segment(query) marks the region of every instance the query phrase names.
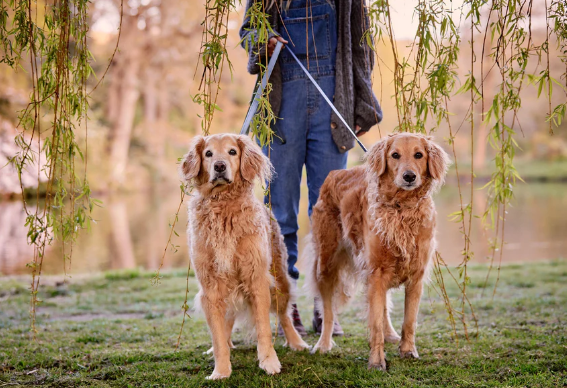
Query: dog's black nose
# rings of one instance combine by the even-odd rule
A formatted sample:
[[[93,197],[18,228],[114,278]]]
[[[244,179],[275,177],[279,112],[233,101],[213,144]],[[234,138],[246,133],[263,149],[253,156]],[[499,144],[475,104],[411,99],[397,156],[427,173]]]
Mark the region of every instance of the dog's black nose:
[[[406,182],[410,183],[414,182],[416,178],[416,174],[413,172],[411,171],[407,171],[403,173],[403,178]]]
[[[219,172],[224,172],[226,169],[226,164],[223,162],[218,161],[220,162],[214,162],[214,169],[215,171],[221,173]]]

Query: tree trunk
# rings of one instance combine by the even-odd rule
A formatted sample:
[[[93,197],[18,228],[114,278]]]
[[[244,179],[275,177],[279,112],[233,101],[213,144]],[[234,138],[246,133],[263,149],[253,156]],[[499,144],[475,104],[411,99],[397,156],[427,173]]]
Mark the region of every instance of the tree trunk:
[[[110,162],[112,169],[112,181],[113,185],[122,185],[124,181],[124,175],[128,159],[128,155],[132,130],[134,121],[136,106],[139,97],[138,84],[138,72],[140,65],[140,61],[136,56],[132,56],[127,70],[124,75],[122,88],[120,108],[112,130],[112,140],[110,152]]]

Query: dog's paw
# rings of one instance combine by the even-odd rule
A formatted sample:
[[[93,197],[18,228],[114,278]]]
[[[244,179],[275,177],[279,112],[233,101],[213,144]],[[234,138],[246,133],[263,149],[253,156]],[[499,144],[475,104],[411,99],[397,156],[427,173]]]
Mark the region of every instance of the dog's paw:
[[[222,372],[218,371],[215,369],[211,375],[207,377],[206,376],[206,380],[217,380],[224,379],[230,377],[231,372],[230,370],[227,372]]]
[[[385,335],[384,340],[384,342],[389,343],[396,344],[400,342],[401,338],[398,334],[394,333],[393,334],[389,334]]]
[[[214,347],[212,347],[207,350],[208,351],[203,352],[203,355],[209,355],[213,354],[214,350]]]
[[[387,370],[386,366],[386,362],[385,360],[381,360],[377,362],[369,362],[368,369],[371,370],[377,370],[385,372]]]
[[[275,352],[276,351],[272,349],[269,355],[261,361],[259,365],[261,369],[263,369],[267,374],[272,375],[280,373],[281,369],[281,364]]]
[[[233,344],[232,340],[229,340],[228,343],[229,348],[231,349],[235,349],[237,347]]]
[[[286,342],[283,346],[287,346],[291,349],[295,351],[301,351],[312,348],[306,343],[306,342],[300,339],[300,340],[293,343]]]
[[[413,349],[402,351],[400,348],[400,357],[403,358],[409,358],[418,359],[419,357],[419,355],[415,347],[413,347]]]
[[[334,341],[331,340],[329,343],[324,342],[320,339],[315,346],[311,351],[312,355],[318,352],[323,354],[328,352],[331,351],[334,345]]]
[[[409,341],[405,340],[407,341],[402,341],[399,347],[399,353],[401,358],[412,358],[416,359],[420,357],[419,356],[417,350],[413,341]]]

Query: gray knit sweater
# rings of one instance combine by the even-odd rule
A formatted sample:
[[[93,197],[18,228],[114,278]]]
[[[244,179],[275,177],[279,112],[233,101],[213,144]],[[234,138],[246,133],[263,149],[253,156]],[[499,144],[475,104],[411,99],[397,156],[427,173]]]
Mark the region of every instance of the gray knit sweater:
[[[374,63],[373,52],[362,38],[364,31],[364,26],[370,26],[364,5],[364,0],[336,0],[338,20],[338,39],[336,61],[336,75],[334,103],[336,107],[354,131],[355,125],[360,126],[362,132],[368,131],[371,127],[382,120],[382,110],[372,90],[371,79],[371,74]],[[249,53],[248,70],[251,74],[259,74],[260,70],[259,62],[265,62],[265,45],[258,50],[257,45],[253,44],[256,32],[251,28],[249,18],[245,17],[240,32],[243,48],[248,40]],[[356,141],[337,116],[333,113],[331,119],[331,128],[333,139],[341,153],[354,147]],[[277,116],[281,105],[282,85],[281,69],[277,63],[271,76],[272,90],[270,94],[270,102],[275,115]],[[269,38],[276,36],[281,20],[278,14],[278,7],[272,6],[267,9],[268,20],[273,31],[269,33]],[[247,16],[249,9],[256,0],[247,0],[246,9]]]

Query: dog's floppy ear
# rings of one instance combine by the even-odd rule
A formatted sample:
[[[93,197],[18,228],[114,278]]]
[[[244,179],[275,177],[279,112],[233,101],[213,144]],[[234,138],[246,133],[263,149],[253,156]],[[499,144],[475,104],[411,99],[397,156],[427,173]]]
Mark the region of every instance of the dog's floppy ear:
[[[447,153],[438,145],[433,141],[432,137],[428,136],[426,142],[428,157],[428,167],[429,173],[434,180],[438,182],[439,185],[443,185],[447,171],[450,164],[450,159]]]
[[[261,149],[250,137],[243,135],[238,135],[237,140],[241,153],[241,160],[240,171],[243,179],[249,182],[253,182],[256,177],[260,177],[263,181],[267,181],[271,180],[273,167],[268,158],[263,154]]]
[[[382,139],[374,145],[371,148],[365,156],[365,160],[371,168],[371,170],[379,176],[383,175],[386,170],[386,154],[388,146],[389,137],[387,137]]]
[[[188,182],[197,177],[199,174],[201,166],[201,156],[205,143],[205,138],[201,135],[194,137],[190,144],[189,148],[189,152],[183,157],[183,161],[180,168],[180,172],[184,180]]]

